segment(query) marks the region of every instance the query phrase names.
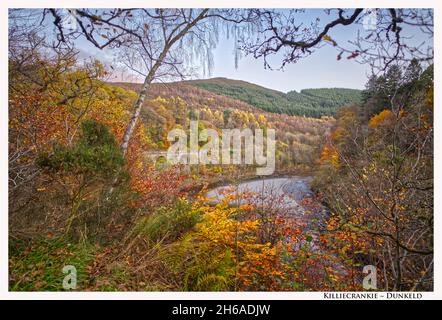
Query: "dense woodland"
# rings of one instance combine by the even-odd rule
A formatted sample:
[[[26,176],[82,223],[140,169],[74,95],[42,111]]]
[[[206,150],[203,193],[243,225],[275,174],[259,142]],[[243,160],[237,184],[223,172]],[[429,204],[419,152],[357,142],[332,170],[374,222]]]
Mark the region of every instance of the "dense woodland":
[[[433,66],[428,67],[424,72],[414,59],[405,70],[393,65],[388,69],[384,75],[372,77],[367,84],[362,103],[351,108],[344,108],[339,111],[336,124],[321,155],[321,168],[318,173],[317,188],[333,213],[329,221],[329,229],[333,238],[341,253],[353,262],[357,261],[361,263],[369,262],[383,270],[382,287],[388,290],[432,290],[433,250]],[[346,243],[342,239],[351,241]]]
[[[229,96],[252,105],[263,110],[270,112],[319,118],[322,116],[331,116],[336,114],[337,109],[344,105],[360,102],[361,94],[360,90],[339,88],[304,89],[299,92],[291,91],[286,94],[278,91],[269,89],[243,81],[220,78],[215,78],[207,80],[200,80],[188,81],[187,83],[221,95]]]
[[[110,68],[98,60],[82,60],[74,45],[54,45],[37,31],[10,25],[9,41],[9,290],[14,291],[62,291],[63,266],[74,265],[78,273],[76,290],[93,291],[295,291],[362,290],[363,266],[371,263],[378,269],[378,290],[416,291],[433,290],[433,65],[427,61],[395,59],[368,79],[365,90],[361,92],[349,89],[310,89],[285,94],[246,83],[223,79],[166,83],[152,82],[157,69],[175,70],[167,52],[178,40],[175,31],[181,36],[210,13],[207,8],[192,13],[176,10],[165,16],[161,8],[146,16],[151,26],[131,29],[116,25],[103,39],[103,47],[128,36],[133,48],[146,38],[166,34],[165,48],[149,69],[143,84],[109,82]],[[306,225],[304,220],[293,218],[278,206],[278,199],[259,199],[270,204],[266,206],[232,202],[257,195],[235,194],[216,204],[205,197],[208,188],[225,183],[234,183],[253,176],[255,167],[242,165],[172,165],[148,155],[168,149],[167,133],[174,128],[188,129],[189,120],[199,120],[199,128],[259,128],[276,130],[277,162],[275,174],[312,176],[314,195],[302,202],[306,218],[319,207],[326,207],[328,214],[324,224]],[[109,20],[79,8],[78,21],[92,23],[97,29],[88,29],[87,40],[100,48],[95,31],[111,21],[131,21],[132,10],[121,9],[108,13],[116,19]],[[352,23],[362,11],[357,10],[345,20],[341,9],[338,22]],[[69,37],[62,28],[57,30],[59,43],[68,43]],[[155,21],[170,21],[159,26],[165,32],[149,34],[150,27],[157,32]],[[141,45],[145,57],[156,53]],[[57,11],[45,11],[57,23]],[[260,18],[261,11],[251,10],[251,18]],[[308,44],[290,41],[291,48]]]
[[[311,170],[311,165],[319,155],[321,147],[334,121],[332,117],[323,116],[319,119],[267,112],[244,102],[224,95],[216,94],[187,84],[177,83],[169,84],[154,84],[151,88],[150,94],[151,100],[146,103],[142,111],[141,116],[145,123],[148,123],[148,133],[151,143],[151,148],[158,150],[164,150],[169,147],[166,137],[169,130],[177,127],[188,128],[190,119],[199,121],[200,129],[213,128],[220,132],[220,128],[248,128],[252,129],[263,128],[272,128],[276,130],[277,148],[277,164],[278,172],[282,173],[292,170],[307,171]],[[136,92],[140,85],[129,83],[111,83]]]

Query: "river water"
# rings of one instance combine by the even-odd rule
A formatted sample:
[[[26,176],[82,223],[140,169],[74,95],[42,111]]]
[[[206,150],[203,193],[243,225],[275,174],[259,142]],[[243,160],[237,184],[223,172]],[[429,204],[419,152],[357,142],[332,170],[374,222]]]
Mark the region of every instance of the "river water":
[[[226,196],[237,195],[238,199],[231,202],[232,205],[237,205],[247,203],[268,209],[279,209],[287,215],[302,219],[311,229],[313,222],[317,226],[322,225],[327,215],[327,210],[314,198],[314,194],[310,188],[312,177],[306,176],[291,176],[293,177],[275,178],[266,178],[247,181],[234,185],[223,186],[210,190],[206,195],[215,203],[223,200]]]

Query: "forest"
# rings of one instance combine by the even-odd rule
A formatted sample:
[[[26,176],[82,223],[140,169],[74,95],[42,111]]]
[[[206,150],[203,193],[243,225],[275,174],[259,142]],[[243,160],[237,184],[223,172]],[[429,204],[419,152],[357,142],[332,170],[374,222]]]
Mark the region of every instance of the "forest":
[[[353,89],[335,88],[304,89],[299,92],[294,91],[290,91],[286,94],[278,91],[269,89],[243,81],[220,78],[214,78],[212,79],[187,81],[187,83],[212,92],[234,98],[252,105],[263,110],[270,112],[304,116],[318,118],[322,116],[331,116],[336,114],[337,109],[341,106],[359,102],[361,98],[360,94],[360,90]]]
[[[278,10],[170,9],[75,9],[75,20],[81,27],[73,30],[62,25],[61,9],[10,10],[9,15],[8,80],[9,200],[9,291],[356,291],[363,290],[396,291],[433,291],[433,199],[433,108],[434,75],[431,53],[409,55],[409,47],[395,41],[401,35],[397,25],[409,21],[431,30],[432,10],[379,10],[383,25],[397,51],[376,50],[377,60],[367,50],[341,48],[331,37],[316,33],[319,25],[296,41],[297,30]],[[275,41],[248,43],[246,35],[257,33],[267,38],[279,30],[280,47],[288,50],[280,64],[293,63],[316,50],[318,41],[337,47],[339,57],[346,54],[349,60],[364,58],[367,64],[382,61],[382,66],[368,78],[364,90],[321,88],[282,93],[247,82],[227,79],[178,81],[184,74],[179,58],[201,41],[212,43],[205,38],[220,19],[243,45],[239,49],[265,61],[275,50]],[[166,137],[176,127],[187,131],[191,120],[198,120],[198,132],[227,128],[276,130],[276,172],[270,177],[256,177],[254,164],[170,164],[164,156],[172,142]],[[83,59],[75,41],[80,37],[101,50],[115,52],[128,69],[138,70],[145,80],[138,82],[110,81],[113,69],[104,59]],[[363,10],[336,10],[336,24],[349,25],[363,18]],[[376,268],[377,280],[367,288],[364,281],[366,265]],[[282,192],[264,192],[265,182],[282,183]],[[240,190],[244,184],[262,186],[262,191]],[[369,41],[385,42],[381,32],[374,32]],[[71,269],[75,268],[75,280],[65,281]],[[287,28],[268,28],[276,20]],[[211,196],[219,189],[222,196],[216,199]]]

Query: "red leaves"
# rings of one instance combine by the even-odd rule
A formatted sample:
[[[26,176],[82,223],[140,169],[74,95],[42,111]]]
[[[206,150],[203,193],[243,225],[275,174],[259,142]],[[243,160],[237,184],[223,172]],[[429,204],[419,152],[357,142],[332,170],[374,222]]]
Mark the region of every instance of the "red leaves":
[[[137,207],[154,206],[161,206],[172,202],[179,197],[184,195],[182,190],[185,182],[185,177],[180,173],[178,169],[174,168],[159,172],[153,168],[146,167],[142,168],[132,168],[131,173],[132,178],[131,181],[131,189],[139,194],[139,198],[131,204],[133,206]]]
[[[338,61],[342,59],[342,57],[343,51],[342,51],[338,54],[337,59]]]
[[[357,51],[353,52],[346,58],[349,59],[353,59],[358,57],[360,53]]]

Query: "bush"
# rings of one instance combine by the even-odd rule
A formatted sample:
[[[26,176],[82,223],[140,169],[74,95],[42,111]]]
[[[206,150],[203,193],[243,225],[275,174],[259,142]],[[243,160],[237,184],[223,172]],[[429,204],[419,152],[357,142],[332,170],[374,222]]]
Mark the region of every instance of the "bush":
[[[123,202],[131,196],[125,188],[125,184],[130,176],[123,170],[124,158],[114,136],[105,125],[94,120],[86,120],[81,125],[81,133],[78,141],[73,146],[55,145],[51,154],[45,153],[38,156],[37,163],[53,179],[55,188],[51,188],[54,194],[54,199],[62,199],[60,206],[66,206],[64,211],[60,212],[59,221],[64,224],[57,226],[63,234],[83,238],[102,234],[106,236],[110,233],[104,231],[103,227],[107,227],[123,214],[127,216],[127,205]],[[117,177],[120,182],[118,186],[114,185]],[[113,193],[109,192],[112,187]]]
[[[115,138],[106,126],[94,120],[87,120],[82,123],[81,130],[82,128],[81,136],[77,144],[71,148],[61,145],[55,145],[52,154],[41,154],[36,161],[39,166],[56,172],[63,171],[70,171],[92,175],[99,175],[103,177],[107,177],[112,176],[118,173],[124,163],[124,158],[119,149],[118,143]]]
[[[134,229],[134,233],[137,235],[141,234],[147,236],[151,242],[155,242],[162,241],[171,242],[176,240],[186,232],[190,230],[198,221],[200,216],[200,212],[193,209],[192,205],[185,199],[180,199],[171,206],[163,207],[160,208],[151,215],[141,218]]]

